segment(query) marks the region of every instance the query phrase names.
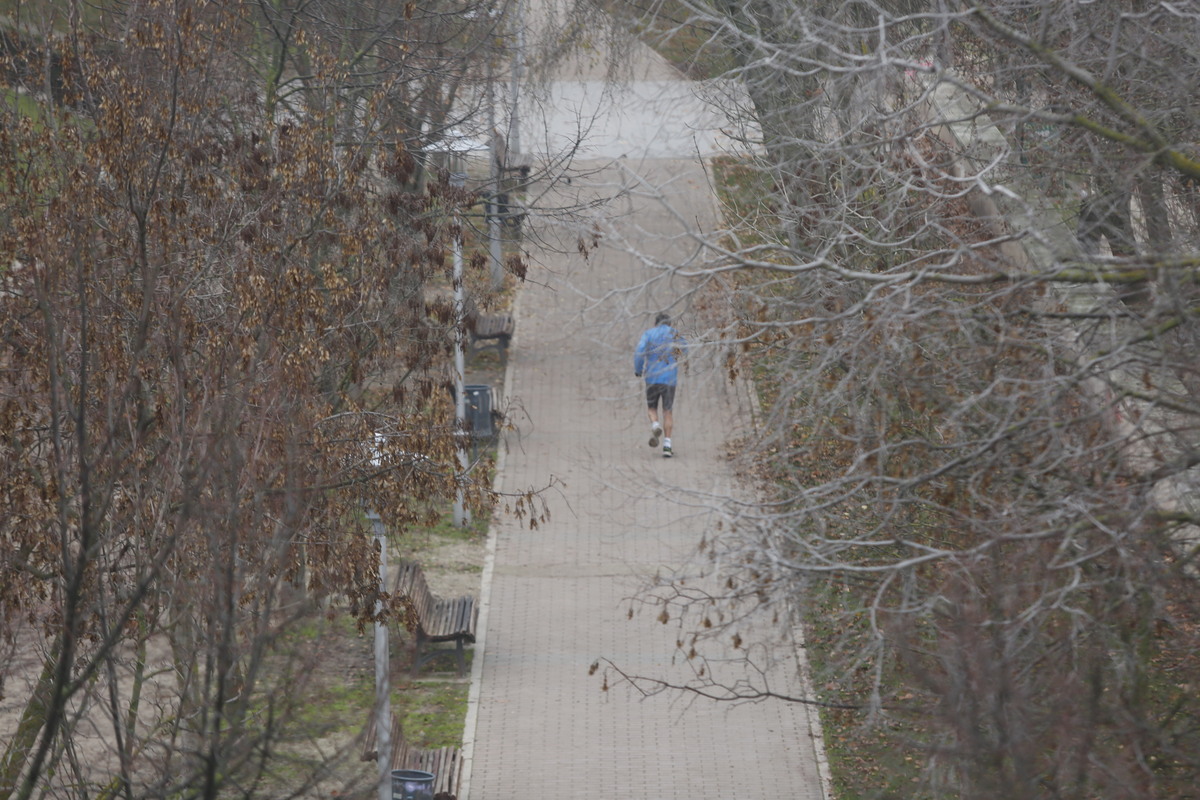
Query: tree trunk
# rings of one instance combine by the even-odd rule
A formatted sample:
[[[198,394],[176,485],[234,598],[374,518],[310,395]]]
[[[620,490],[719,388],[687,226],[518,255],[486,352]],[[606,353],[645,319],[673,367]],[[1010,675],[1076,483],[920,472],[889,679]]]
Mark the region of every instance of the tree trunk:
[[[57,658],[60,648],[57,642],[45,660],[36,685],[22,714],[16,732],[6,748],[0,766],[0,800],[9,800],[26,763],[27,756],[33,749],[46,720],[46,714],[53,689]]]

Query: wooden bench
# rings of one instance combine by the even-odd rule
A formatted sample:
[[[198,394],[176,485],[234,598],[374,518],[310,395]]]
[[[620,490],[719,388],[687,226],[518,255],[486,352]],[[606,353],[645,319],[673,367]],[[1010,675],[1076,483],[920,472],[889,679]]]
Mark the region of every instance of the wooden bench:
[[[466,308],[466,326],[470,336],[472,349],[478,351],[494,347],[503,355],[507,350],[515,329],[515,320],[512,313],[482,314],[473,301],[468,300]],[[480,346],[481,340],[491,343]]]
[[[389,771],[401,769],[420,770],[434,775],[434,800],[457,800],[462,769],[461,749],[457,747],[447,747],[428,749],[414,747],[406,741],[400,720],[393,713],[390,731],[391,756]],[[373,717],[369,722],[364,741],[363,761],[377,761],[379,757],[377,739],[377,724]]]
[[[412,668],[414,672],[442,651],[427,648],[431,644],[451,641],[455,642],[459,677],[465,674],[465,645],[475,643],[478,612],[475,598],[469,595],[447,600],[434,595],[430,590],[420,564],[412,561],[400,561],[393,595],[405,608],[405,625],[415,638],[415,654]]]

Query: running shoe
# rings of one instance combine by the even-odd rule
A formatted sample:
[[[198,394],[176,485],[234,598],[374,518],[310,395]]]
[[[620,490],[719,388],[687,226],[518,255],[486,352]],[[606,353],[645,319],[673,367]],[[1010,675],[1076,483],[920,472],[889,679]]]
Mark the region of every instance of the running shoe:
[[[656,422],[652,424],[651,437],[649,440],[649,446],[652,448],[657,447],[660,441],[663,431],[662,426]]]

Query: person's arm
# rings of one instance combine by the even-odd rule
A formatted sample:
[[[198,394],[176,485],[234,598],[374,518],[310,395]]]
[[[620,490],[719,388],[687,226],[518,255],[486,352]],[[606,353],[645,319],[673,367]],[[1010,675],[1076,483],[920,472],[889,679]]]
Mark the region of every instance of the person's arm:
[[[645,364],[645,349],[647,338],[645,332],[641,337],[635,350],[634,368],[636,377],[641,377],[643,373]]]

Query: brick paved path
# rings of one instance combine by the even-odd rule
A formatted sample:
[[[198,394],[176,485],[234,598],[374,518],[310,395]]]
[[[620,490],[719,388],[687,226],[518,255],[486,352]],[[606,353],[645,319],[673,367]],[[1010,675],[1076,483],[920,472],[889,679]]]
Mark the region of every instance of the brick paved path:
[[[734,706],[662,694],[644,699],[622,684],[603,692],[599,675],[589,676],[589,664],[603,656],[634,672],[680,678],[684,667],[671,664],[678,628],[656,622],[657,609],[627,618],[629,599],[649,577],[681,565],[714,522],[704,500],[736,491],[722,448],[747,420],[745,399],[724,378],[712,353],[701,342],[680,385],[674,441],[677,457],[668,461],[648,447],[640,384],[632,375],[632,347],[657,310],[678,299],[686,310],[688,283],[659,274],[628,253],[633,248],[660,260],[681,263],[696,251],[681,224],[712,230],[714,209],[701,166],[694,161],[660,160],[635,165],[645,185],[660,187],[671,208],[641,191],[607,205],[601,213],[615,228],[602,247],[585,260],[574,249],[575,232],[546,223],[541,231],[552,243],[557,236],[567,255],[545,251],[518,300],[518,335],[512,349],[508,390],[519,431],[510,436],[499,485],[506,493],[556,482],[546,494],[552,515],[549,524],[531,531],[509,517],[499,520],[485,577],[484,641],[475,671],[467,743],[469,800],[738,797],[756,800],[822,798],[808,713],[804,707],[776,702]],[[610,192],[633,175],[617,164],[564,188],[579,198]],[[778,664],[771,677],[774,688],[799,694],[795,659]],[[679,322],[686,332],[695,325],[695,316],[683,309]]]
[[[535,219],[527,244],[538,262],[517,300],[518,321],[505,394],[519,431],[509,435],[498,484],[505,493],[554,484],[545,494],[552,515],[548,524],[532,530],[505,516],[492,528],[465,746],[467,772],[463,800],[562,800],[566,798],[821,800],[820,749],[806,706],[776,702],[740,705],[688,700],[674,693],[643,698],[624,684],[603,692],[601,675],[588,675],[591,663],[605,657],[631,672],[683,681],[688,662],[672,664],[679,628],[654,621],[660,609],[643,608],[628,620],[629,601],[656,573],[668,574],[685,563],[714,522],[710,500],[739,493],[723,452],[740,427],[749,424],[748,398],[727,382],[714,349],[698,342],[680,384],[672,460],[649,448],[641,382],[632,375],[632,348],[657,311],[673,306],[685,334],[699,329],[691,283],[652,266],[692,264],[701,252],[692,231],[716,228],[715,207],[697,152],[720,150],[729,140],[713,124],[721,117],[694,99],[691,85],[649,50],[636,45],[623,53],[627,90],[606,96],[598,69],[605,57],[594,50],[558,68],[545,105],[529,102],[523,107],[522,150],[544,160],[583,131],[578,158],[594,158],[595,164],[573,163],[574,180],[536,201],[538,209],[564,208],[618,195],[591,212],[605,233],[601,247],[584,260],[575,244],[589,220]],[[766,675],[776,691],[801,695],[794,647]],[[530,21],[556,18],[542,7],[558,0],[525,0]],[[740,630],[749,642],[763,633]]]

